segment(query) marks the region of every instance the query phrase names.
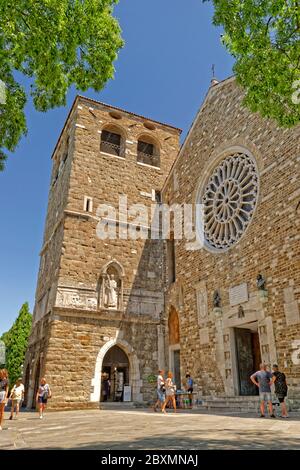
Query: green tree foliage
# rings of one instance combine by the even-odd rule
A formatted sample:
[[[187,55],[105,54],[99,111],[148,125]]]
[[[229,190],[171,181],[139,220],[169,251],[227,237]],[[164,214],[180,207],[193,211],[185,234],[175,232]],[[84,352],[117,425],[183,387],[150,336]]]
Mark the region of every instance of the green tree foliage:
[[[28,303],[26,301],[22,306],[16,320],[10,330],[2,335],[1,340],[5,343],[6,349],[6,362],[5,366],[8,370],[10,384],[13,385],[22,372],[22,366],[24,362],[32,321],[32,316],[30,312]]]
[[[35,108],[41,112],[57,106],[65,105],[67,92],[70,86],[75,85],[78,89],[86,91],[90,86],[98,92],[114,74],[113,63],[123,42],[118,21],[112,16],[113,8],[118,0],[0,0],[0,79],[6,84],[6,104],[0,104],[0,170],[4,168],[5,150],[13,151],[21,138],[27,131],[24,109],[27,98],[25,90],[18,81],[22,75],[28,77],[31,83],[31,94]]]
[[[215,8],[214,19],[214,25],[223,26],[224,32],[223,41],[229,51],[236,59],[234,70],[238,81],[246,91],[245,104],[254,112],[260,112],[263,117],[274,118],[282,127],[290,127],[300,122],[300,115],[300,82],[300,0],[212,0]]]

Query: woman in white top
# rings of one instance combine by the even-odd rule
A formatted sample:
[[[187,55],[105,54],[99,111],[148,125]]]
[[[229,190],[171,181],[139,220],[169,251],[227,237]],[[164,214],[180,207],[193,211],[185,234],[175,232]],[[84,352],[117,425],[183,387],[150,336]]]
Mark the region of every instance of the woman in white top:
[[[21,378],[19,378],[16,383],[13,387],[11,391],[10,396],[12,402],[10,418],[8,419],[13,420],[14,410],[16,411],[16,418],[18,417],[20,406],[21,401],[24,399],[24,386]]]
[[[42,419],[44,415],[44,413],[48,399],[50,399],[52,395],[49,385],[47,383],[46,379],[43,377],[40,382],[36,397],[36,400],[39,406],[39,415],[40,419]]]
[[[168,403],[171,403],[173,406],[175,414],[176,412],[176,406],[175,389],[175,385],[172,380],[173,376],[172,372],[168,372],[168,374],[167,378],[165,382],[166,396],[162,409],[163,412],[166,413],[165,409]]]

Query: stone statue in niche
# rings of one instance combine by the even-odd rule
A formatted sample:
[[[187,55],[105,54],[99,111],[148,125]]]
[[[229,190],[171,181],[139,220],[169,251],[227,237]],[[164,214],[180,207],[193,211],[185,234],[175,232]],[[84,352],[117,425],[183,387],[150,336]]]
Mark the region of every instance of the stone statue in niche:
[[[264,290],[265,292],[266,288],[266,281],[264,277],[260,274],[257,277],[257,286],[259,290]]]
[[[118,306],[118,285],[116,280],[114,274],[107,274],[107,276],[105,280],[104,279],[105,285],[105,294],[104,303],[106,307],[111,308],[117,308]]]
[[[240,305],[238,309],[238,318],[244,318],[245,316],[245,312],[243,306]]]
[[[261,302],[265,303],[266,302],[268,301],[268,292],[266,288],[266,279],[260,273],[257,277],[256,282],[257,280],[257,286],[259,295]]]
[[[213,295],[213,302],[214,308],[220,308],[221,306],[221,297],[219,291],[216,290]]]

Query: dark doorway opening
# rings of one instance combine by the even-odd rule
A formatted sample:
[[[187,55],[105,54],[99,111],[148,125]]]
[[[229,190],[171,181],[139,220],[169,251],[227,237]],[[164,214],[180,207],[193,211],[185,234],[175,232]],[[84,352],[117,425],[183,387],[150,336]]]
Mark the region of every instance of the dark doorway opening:
[[[239,395],[244,396],[249,396],[258,395],[258,388],[251,382],[250,377],[255,371],[259,370],[259,365],[261,362],[261,358],[259,336],[256,326],[254,326],[250,328],[235,328],[236,353],[237,355],[237,365],[238,379]]]
[[[181,382],[180,363],[180,350],[174,350],[173,352],[174,370],[174,381],[176,385],[177,390],[180,390],[181,388]]]
[[[113,346],[106,354],[103,360],[101,379],[101,402],[109,401],[120,402],[124,400],[124,386],[129,386],[129,361],[125,352],[119,346]]]

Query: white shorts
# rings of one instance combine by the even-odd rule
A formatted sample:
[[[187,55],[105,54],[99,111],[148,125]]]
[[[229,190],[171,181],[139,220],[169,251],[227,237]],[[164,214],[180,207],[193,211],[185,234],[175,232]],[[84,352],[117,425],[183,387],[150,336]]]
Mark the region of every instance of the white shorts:
[[[0,404],[4,403],[5,398],[6,394],[6,393],[5,391],[1,391],[0,394]]]

